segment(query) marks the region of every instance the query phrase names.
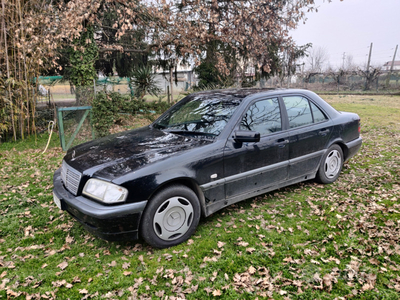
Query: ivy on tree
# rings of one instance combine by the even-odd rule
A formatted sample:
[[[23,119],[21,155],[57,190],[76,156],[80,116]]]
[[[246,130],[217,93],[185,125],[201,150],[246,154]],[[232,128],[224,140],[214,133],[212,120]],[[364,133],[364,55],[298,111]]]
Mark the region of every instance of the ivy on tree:
[[[69,49],[69,59],[70,63],[69,70],[69,78],[71,82],[76,88],[77,105],[88,104],[91,91],[93,90],[93,81],[97,79],[97,73],[95,67],[95,63],[98,57],[98,48],[94,38],[94,28],[90,26],[84,29],[79,37],[73,40],[73,44]]]

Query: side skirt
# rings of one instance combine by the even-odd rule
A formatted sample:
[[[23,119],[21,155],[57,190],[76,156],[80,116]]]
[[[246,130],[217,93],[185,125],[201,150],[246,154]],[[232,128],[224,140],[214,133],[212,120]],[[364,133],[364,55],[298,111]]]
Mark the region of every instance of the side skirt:
[[[284,187],[309,180],[314,179],[316,175],[316,172],[313,172],[290,180],[278,183],[277,184],[253,191],[253,192],[242,194],[223,200],[217,202],[211,203],[206,207],[205,216],[208,216],[221,209],[231,205],[238,202],[257,196]]]

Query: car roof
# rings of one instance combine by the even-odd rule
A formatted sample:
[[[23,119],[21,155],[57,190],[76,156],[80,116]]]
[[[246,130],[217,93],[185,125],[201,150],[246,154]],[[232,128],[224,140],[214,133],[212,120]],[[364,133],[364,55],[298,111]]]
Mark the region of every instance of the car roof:
[[[190,95],[192,97],[200,97],[204,96],[211,97],[217,97],[221,100],[231,100],[235,99],[236,100],[243,99],[249,96],[256,96],[254,97],[265,95],[276,95],[298,93],[308,95],[314,95],[316,94],[308,90],[300,89],[294,89],[272,88],[245,88],[237,89],[233,88],[231,89],[227,89],[211,90],[196,92]]]
[[[334,108],[321,98],[315,93],[309,90],[303,89],[270,88],[245,88],[237,89],[234,88],[230,89],[226,89],[214,90],[202,91],[190,94],[187,99],[200,98],[206,97],[212,99],[218,99],[219,101],[228,102],[230,101],[241,102],[246,98],[246,102],[250,102],[261,97],[279,96],[292,95],[302,95],[314,100],[317,101],[318,104],[331,118],[337,115],[338,113]]]
[[[196,97],[200,96],[228,98],[242,99],[247,97],[247,96],[270,91],[275,91],[278,89],[269,89],[255,88],[237,89],[231,88],[233,89],[222,89],[202,91],[191,94],[190,96]]]

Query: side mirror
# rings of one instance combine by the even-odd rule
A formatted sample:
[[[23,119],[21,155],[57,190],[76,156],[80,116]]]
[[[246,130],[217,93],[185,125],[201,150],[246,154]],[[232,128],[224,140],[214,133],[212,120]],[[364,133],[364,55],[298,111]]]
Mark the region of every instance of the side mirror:
[[[255,143],[260,141],[260,133],[258,132],[252,131],[238,130],[234,132],[234,137],[235,142],[240,143],[246,142],[250,142]]]

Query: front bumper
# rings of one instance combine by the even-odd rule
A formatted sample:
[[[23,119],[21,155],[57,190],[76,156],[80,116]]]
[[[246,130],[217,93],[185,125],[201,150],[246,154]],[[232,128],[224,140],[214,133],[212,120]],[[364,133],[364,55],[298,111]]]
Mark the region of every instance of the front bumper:
[[[126,203],[118,205],[103,205],[82,196],[75,196],[65,189],[61,179],[61,168],[54,173],[53,182],[54,187],[53,194],[57,205],[58,200],[62,210],[65,210],[84,226],[87,231],[103,239],[111,241],[124,240],[131,240],[138,239],[138,233],[141,216],[148,200],[134,203]]]

